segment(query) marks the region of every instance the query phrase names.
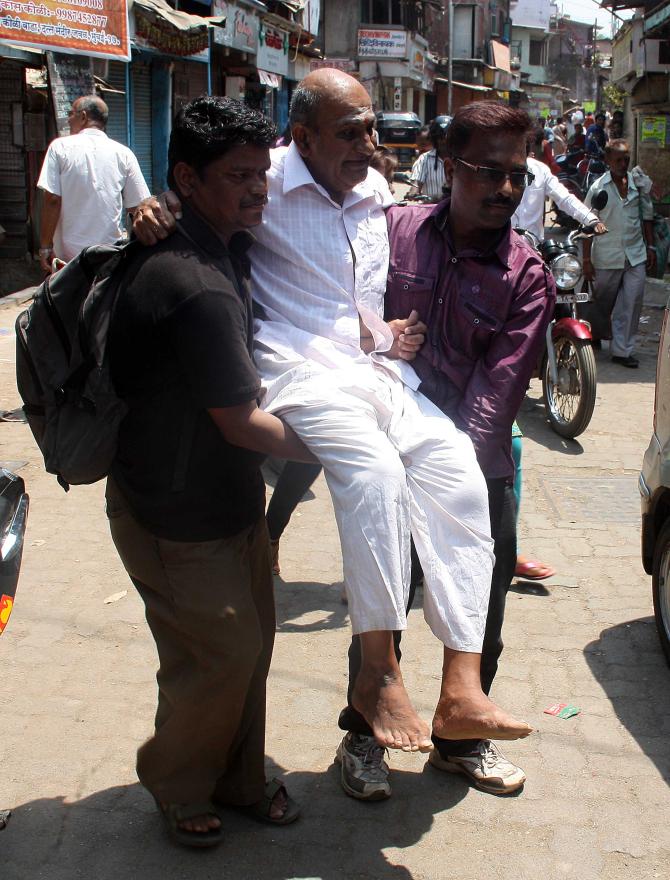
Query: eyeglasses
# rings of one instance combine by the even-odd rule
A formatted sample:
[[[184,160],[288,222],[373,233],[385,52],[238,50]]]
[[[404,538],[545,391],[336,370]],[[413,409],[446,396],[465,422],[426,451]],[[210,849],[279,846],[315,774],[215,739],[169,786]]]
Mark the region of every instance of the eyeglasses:
[[[459,157],[455,157],[455,161],[458,162],[474,172],[481,182],[499,185],[509,178],[513,187],[524,188],[530,185],[535,180],[535,175],[529,171],[516,171],[508,172],[503,170],[480,165],[474,165],[464,160]]]

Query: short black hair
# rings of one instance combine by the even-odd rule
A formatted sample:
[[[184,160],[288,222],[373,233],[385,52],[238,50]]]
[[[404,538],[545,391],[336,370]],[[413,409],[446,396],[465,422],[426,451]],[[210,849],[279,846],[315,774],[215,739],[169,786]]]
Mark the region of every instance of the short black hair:
[[[432,143],[435,148],[437,147],[439,141],[445,140],[448,124],[439,123],[435,118],[429,125],[429,136]]]
[[[458,158],[467,147],[474,132],[484,132],[494,138],[499,133],[511,133],[526,137],[531,128],[531,120],[527,113],[496,101],[477,101],[462,106],[453,117],[446,132],[446,147],[447,155],[453,158]]]
[[[203,95],[195,99],[181,109],[174,120],[168,151],[168,183],[172,188],[175,184],[173,170],[180,161],[193,167],[201,178],[205,167],[212,162],[220,158],[233,147],[248,144],[261,147],[271,147],[277,138],[277,130],[273,123],[258,111],[235,99]]]

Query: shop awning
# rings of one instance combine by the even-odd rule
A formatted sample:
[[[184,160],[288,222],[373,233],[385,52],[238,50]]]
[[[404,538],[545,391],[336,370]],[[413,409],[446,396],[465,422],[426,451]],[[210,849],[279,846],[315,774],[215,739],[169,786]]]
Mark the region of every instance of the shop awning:
[[[453,87],[482,92],[490,92],[494,90],[487,86],[483,86],[470,83],[465,83],[458,81],[452,80]],[[435,77],[435,82],[448,84],[448,79],[444,77]]]
[[[150,48],[156,49],[163,53],[180,57],[198,54],[209,48],[209,28],[214,25],[225,25],[225,16],[200,16],[173,9],[165,0],[135,0],[132,10],[134,16],[136,43],[142,46],[141,40]]]
[[[21,45],[12,45],[0,43],[0,58],[4,58],[19,61],[28,65],[38,67],[42,67],[44,50]]]
[[[200,16],[173,9],[165,0],[134,0],[132,10],[140,11],[150,17],[159,19],[164,23],[181,32],[199,31],[213,25],[225,25],[225,16]]]
[[[306,0],[279,0],[279,2],[293,12],[298,12],[304,9],[306,4]]]

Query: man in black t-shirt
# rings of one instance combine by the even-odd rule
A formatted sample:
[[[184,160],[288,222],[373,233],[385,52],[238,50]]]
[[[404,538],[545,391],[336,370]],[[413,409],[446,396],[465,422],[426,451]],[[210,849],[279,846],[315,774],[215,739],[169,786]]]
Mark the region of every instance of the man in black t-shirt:
[[[154,735],[138,750],[137,775],[156,800],[173,840],[188,846],[211,846],[223,836],[216,804],[243,807],[264,821],[285,825],[299,814],[281,782],[266,783],[264,772],[265,690],[274,637],[275,619],[267,532],[264,517],[264,485],[259,469],[264,454],[307,461],[314,460],[288,426],[258,408],[259,380],[251,357],[252,319],[246,251],[253,239],[246,230],[260,224],[267,197],[266,172],[270,165],[269,148],[277,135],[271,123],[236,100],[202,97],[185,107],[175,122],[169,146],[169,180],[185,206],[179,232],[155,248],[141,251],[130,263],[111,327],[110,352],[115,387],[130,408],[120,430],[118,455],[107,484],[107,508],[112,536],[125,567],[142,598],[160,659],[158,707]]]

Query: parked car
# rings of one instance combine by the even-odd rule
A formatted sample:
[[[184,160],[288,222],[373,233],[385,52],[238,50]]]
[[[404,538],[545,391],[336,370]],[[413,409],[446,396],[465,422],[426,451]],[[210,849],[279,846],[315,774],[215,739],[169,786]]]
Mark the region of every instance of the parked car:
[[[410,169],[416,157],[418,133],[423,125],[418,115],[412,112],[393,112],[381,111],[376,114],[376,125],[380,144],[391,148],[397,153],[400,169]]]
[[[653,432],[649,446],[645,454],[639,479],[642,513],[642,560],[645,571],[652,576],[652,589],[655,617],[662,648],[670,666],[670,323],[668,319],[670,308],[670,301],[665,311],[658,354],[655,393]]]

